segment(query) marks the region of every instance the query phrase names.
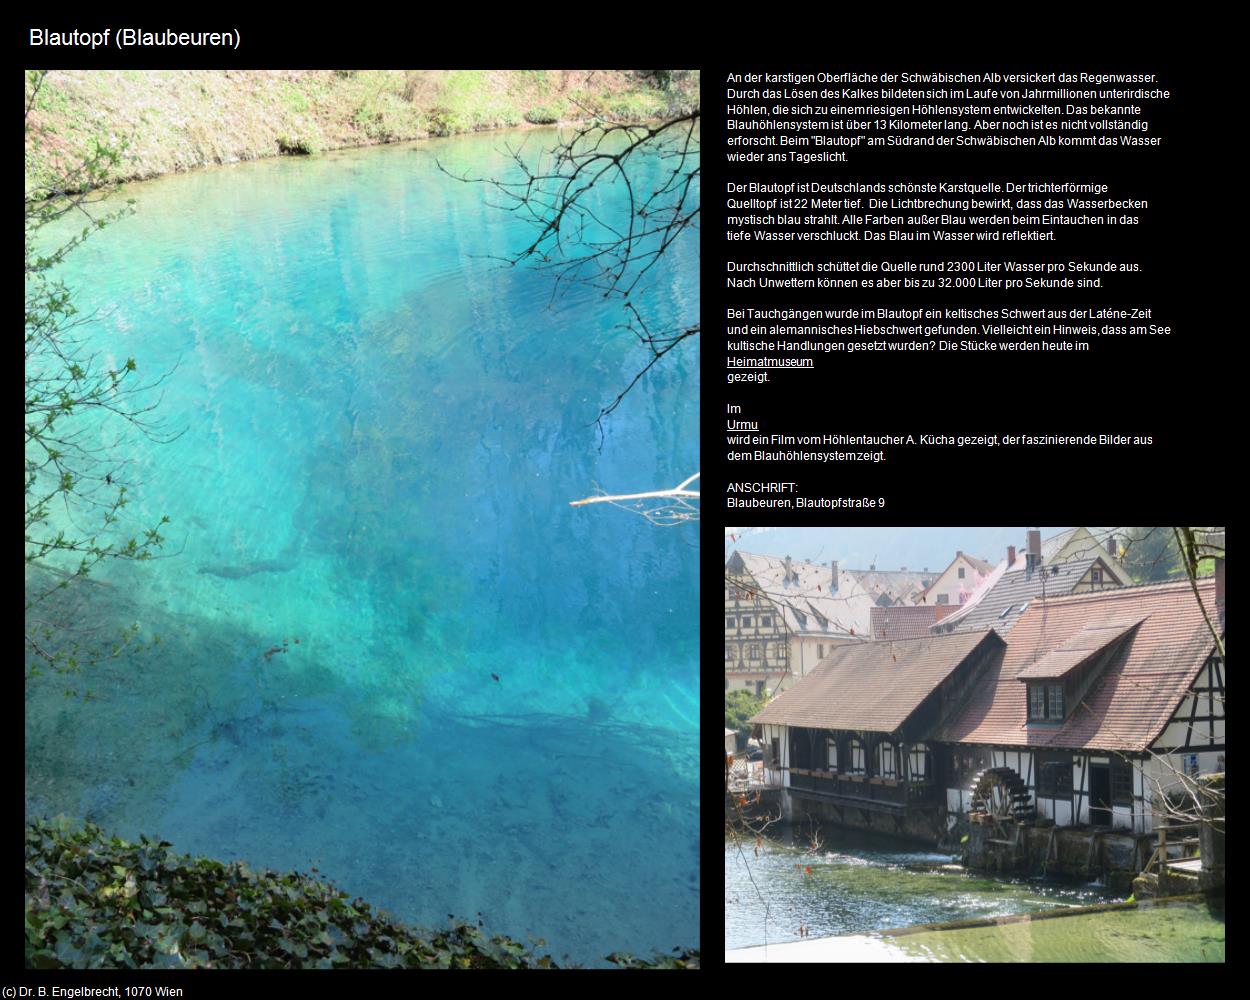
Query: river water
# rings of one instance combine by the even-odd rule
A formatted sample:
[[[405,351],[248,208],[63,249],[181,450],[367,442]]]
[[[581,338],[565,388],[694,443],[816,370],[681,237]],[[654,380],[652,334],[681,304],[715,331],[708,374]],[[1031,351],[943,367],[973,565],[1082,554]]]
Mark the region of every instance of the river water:
[[[155,416],[176,441],[160,444],[111,421],[77,425],[119,457],[130,490],[123,528],[132,533],[168,514],[167,544],[156,561],[102,565],[74,599],[73,620],[105,642],[132,621],[151,645],[69,679],[42,677],[26,684],[26,813],[85,817],[125,836],[160,835],[181,850],[281,869],[309,869],[419,925],[482,912],[488,931],[545,939],[552,954],[592,963],[613,949],[641,953],[698,945],[697,525],[661,528],[607,504],[573,509],[568,502],[596,491],[631,492],[673,486],[698,470],[698,344],[690,340],[642,379],[600,430],[594,420],[646,361],[617,301],[575,284],[554,295],[551,276],[496,261],[524,245],[532,231],[489,203],[490,187],[458,182],[441,171],[499,178],[509,170],[508,143],[536,156],[554,132],[497,133],[208,169],[127,186],[137,210],[71,252],[59,273],[76,295],[86,349],[115,364],[133,355],[146,378],[164,377]],[[672,246],[635,299],[656,329],[698,321],[697,235]],[[596,192],[595,210],[609,220],[625,206],[620,188]],[[645,187],[661,168],[651,161],[633,179]]]
[[[952,857],[852,831],[820,830],[818,844],[788,831],[762,840],[726,838],[726,949],[739,950],[738,961],[1196,961],[1224,961],[1224,912],[1189,903],[1034,920],[1016,918],[1117,901],[1099,885],[1039,879],[995,879],[941,869]],[[980,918],[1008,918],[991,926],[882,935],[887,930]]]

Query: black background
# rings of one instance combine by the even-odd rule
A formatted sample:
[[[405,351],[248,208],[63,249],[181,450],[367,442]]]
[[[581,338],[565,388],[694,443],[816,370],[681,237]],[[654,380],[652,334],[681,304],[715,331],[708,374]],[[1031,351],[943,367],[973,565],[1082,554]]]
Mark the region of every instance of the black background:
[[[703,382],[702,489],[709,495],[702,522],[705,773],[703,792],[703,971],[720,981],[722,864],[715,844],[722,766],[719,730],[725,524],[1094,524],[1213,523],[1226,517],[1226,457],[1231,412],[1223,382],[1236,357],[1232,337],[1241,333],[1222,256],[1226,246],[1240,247],[1240,212],[1226,187],[1237,165],[1230,99],[1220,91],[1230,28],[1184,21],[1148,26],[1149,38],[1049,8],[982,23],[971,14],[948,15],[940,28],[918,25],[892,7],[873,20],[826,25],[792,7],[736,13],[650,9],[562,15],[553,8],[494,13],[466,8],[455,25],[442,24],[443,10],[413,8],[404,14],[316,14],[310,9],[279,18],[198,9],[153,19],[126,12],[76,19],[54,14],[16,27],[24,68],[108,68],[671,67],[700,68],[703,75]],[[1150,107],[1153,133],[1168,137],[1162,150],[1132,148],[908,153],[905,166],[893,167],[898,150],[857,151],[852,165],[820,164],[787,170],[787,179],[920,179],[935,175],[1107,180],[1113,197],[1149,197],[1148,224],[1132,231],[1136,246],[1113,254],[1145,264],[1140,296],[1174,332],[1168,341],[1096,343],[1090,353],[825,356],[803,391],[781,390],[772,401],[755,387],[731,390],[724,384],[724,190],[730,172],[723,155],[725,77],[732,71],[937,71],[1087,70],[1156,72],[1173,98]],[[833,495],[887,495],[885,512],[725,513],[724,405],[756,396],[785,414],[787,433],[993,432],[1151,434],[1156,444],[1147,451],[917,451],[873,467],[851,484],[815,469],[802,476],[831,476],[820,488]],[[244,39],[239,52],[31,50],[25,35],[30,26],[89,30],[122,24],[180,30],[239,29]],[[1098,256],[1065,230],[1058,245],[995,244],[985,257]],[[123,977],[126,982],[177,982],[189,997],[221,995],[229,986],[203,975]],[[932,244],[876,244],[876,259],[937,253]],[[768,293],[789,305],[813,297],[833,305],[836,293]],[[798,257],[803,243],[753,245],[751,251]],[[970,400],[959,426],[944,417],[952,400]],[[847,244],[811,244],[815,256],[845,256]],[[23,979],[45,987],[77,977],[27,974]],[[901,291],[870,296],[878,304],[908,301]],[[761,479],[795,479],[787,470],[768,466]],[[1082,293],[1046,292],[1038,299],[1056,303]],[[734,303],[775,304],[759,292]],[[732,255],[746,260],[747,246],[736,243]],[[1128,293],[1115,292],[1109,304],[1128,302]],[[17,971],[15,934],[8,952]]]
[[[1067,512],[1057,523],[1093,523],[1093,508],[1119,511],[1110,523],[1127,523],[1126,505],[1144,515],[1183,509],[1209,505],[1223,447],[1225,397],[1219,378],[1220,334],[1230,323],[1217,273],[1223,195],[1212,177],[1209,93],[1175,51],[1167,57],[1087,59],[976,54],[965,59],[844,56],[815,62],[749,62],[705,70],[704,185],[704,487],[711,495],[704,514],[732,524],[811,523],[846,515],[841,511],[727,511],[712,487],[719,480],[799,480],[803,488],[836,496],[886,496],[885,521],[967,523],[998,510],[1018,523],[1026,513]],[[725,80],[729,71],[1025,71],[1156,72],[1172,99],[1145,103],[1151,134],[1165,136],[1163,147],[859,148],[842,164],[795,165],[771,170],[763,164],[728,164],[723,155]],[[723,242],[726,180],[772,181],[1093,180],[1111,185],[1105,197],[1149,199],[1137,227],[1058,227],[1057,241],[1044,243]],[[1169,337],[1094,338],[1089,351],[817,354],[814,370],[769,372],[769,384],[725,385],[725,307],[817,305],[1150,306],[1153,322],[1173,328]],[[1025,290],[727,290],[723,258],[735,259],[997,260],[1104,259],[1139,262],[1140,275],[1111,275],[1110,288]],[[1155,443],[1142,448],[890,448],[885,463],[796,466],[725,461],[724,415],[728,402],[743,404],[745,417],[764,416],[765,430],[794,434],[1148,434]]]

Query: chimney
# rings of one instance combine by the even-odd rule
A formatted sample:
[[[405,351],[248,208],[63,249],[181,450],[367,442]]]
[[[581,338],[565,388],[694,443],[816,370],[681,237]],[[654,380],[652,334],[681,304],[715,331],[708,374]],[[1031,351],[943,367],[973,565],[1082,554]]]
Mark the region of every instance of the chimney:
[[[834,560],[830,562],[831,572],[831,586],[830,590],[831,594],[836,594],[838,590],[838,581],[839,577],[838,562]]]
[[[1009,545],[1007,548],[1007,568],[1009,571],[1016,561],[1016,550],[1014,545]]]
[[[1216,559],[1215,566],[1216,604],[1223,619],[1223,611],[1225,603],[1225,558],[1221,557]]]
[[[1112,535],[1107,539],[1106,550],[1108,555],[1113,558],[1118,558],[1118,549],[1116,539],[1114,535]]]
[[[787,585],[792,581],[792,562],[791,558],[788,554],[783,560],[784,572],[784,584]]]
[[[1041,535],[1040,530],[1033,529],[1028,531],[1027,536],[1028,551],[1027,556],[1026,568],[1031,571],[1039,567],[1042,561],[1041,548]]]

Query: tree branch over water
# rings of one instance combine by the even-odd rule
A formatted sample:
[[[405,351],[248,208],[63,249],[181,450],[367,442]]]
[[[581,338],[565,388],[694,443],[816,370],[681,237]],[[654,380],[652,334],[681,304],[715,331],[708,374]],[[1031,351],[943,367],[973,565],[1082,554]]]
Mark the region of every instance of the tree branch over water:
[[[697,314],[670,325],[658,325],[646,315],[646,278],[686,233],[697,233],[700,214],[699,107],[679,109],[660,121],[645,123],[615,121],[588,108],[582,108],[588,119],[535,158],[525,156],[524,145],[507,148],[514,171],[508,179],[453,174],[439,163],[439,169],[460,182],[488,185],[496,200],[488,202],[531,225],[534,236],[519,250],[498,260],[510,266],[523,264],[553,277],[552,300],[570,285],[581,285],[622,301],[626,319],[616,328],[632,335],[647,354],[646,360],[616,396],[601,407],[595,419],[602,448],[603,420],[619,407],[636,385],[672,350],[701,332]],[[658,514],[630,506],[658,524],[697,520],[696,493],[682,497],[678,508]],[[663,495],[664,490],[627,495],[628,500]],[[573,504],[615,500],[605,493]],[[624,207],[613,207],[608,195],[623,197]]]
[[[49,599],[108,559],[145,560],[164,543],[160,531],[169,519],[133,532],[123,528],[123,511],[129,500],[128,474],[133,464],[121,454],[128,432],[136,431],[150,440],[171,441],[151,415],[161,400],[150,395],[170,373],[142,383],[135,358],[116,359],[106,349],[95,349],[76,331],[99,317],[79,314],[70,291],[52,272],[87,237],[129,212],[129,206],[99,213],[94,206],[104,197],[124,146],[97,142],[92,155],[65,168],[55,180],[38,182],[25,190],[25,332],[24,382],[25,478],[26,649],[34,661],[27,676],[39,674],[39,662],[59,671],[72,671],[104,655],[115,656],[135,639],[135,627],[125,629],[108,654],[79,642],[85,631],[74,601],[53,608]],[[47,72],[33,70],[26,79],[25,128],[28,141],[41,141],[38,107]],[[86,222],[80,231],[50,241],[45,226],[79,214]]]
[[[510,265],[525,263],[554,277],[553,299],[565,284],[576,283],[596,288],[606,297],[630,298],[650,271],[687,230],[697,229],[700,214],[698,129],[700,112],[698,108],[656,124],[642,125],[593,120],[564,137],[531,166],[522,147],[506,147],[519,176],[512,180],[455,175],[439,164],[439,169],[462,182],[490,185],[501,199],[492,203],[526,221],[537,230],[532,240],[512,256],[495,258]],[[651,331],[632,301],[627,303],[629,318],[626,325],[654,354],[653,358],[628,387],[600,414],[610,413],[647,369],[679,342],[700,332],[698,319],[673,329]],[[656,158],[664,168],[649,190],[638,190],[635,165],[647,156]],[[625,194],[627,209],[607,215],[595,194],[618,183]]]

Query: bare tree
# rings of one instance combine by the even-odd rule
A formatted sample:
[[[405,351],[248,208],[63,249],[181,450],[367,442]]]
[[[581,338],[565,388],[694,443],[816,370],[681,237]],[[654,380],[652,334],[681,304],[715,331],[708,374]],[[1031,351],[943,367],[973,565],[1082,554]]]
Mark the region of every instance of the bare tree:
[[[500,260],[509,265],[528,265],[553,276],[553,299],[568,284],[588,286],[621,303],[624,318],[617,328],[633,336],[645,352],[645,361],[616,396],[602,405],[595,421],[602,435],[603,422],[662,358],[701,332],[698,316],[688,316],[676,323],[657,325],[644,307],[646,281],[657,265],[681,239],[696,235],[700,215],[699,106],[679,109],[661,121],[642,123],[616,121],[592,108],[582,108],[588,119],[531,162],[520,147],[508,147],[515,174],[506,179],[449,174],[462,181],[490,186],[498,200],[495,204],[533,226],[534,237],[520,250]],[[619,493],[600,492],[573,503],[574,507],[604,501],[636,513],[661,526],[697,521],[699,493],[687,489],[697,472],[672,489]],[[615,202],[603,197],[611,188],[621,199]]]
[[[597,495],[569,502],[572,507],[604,502],[640,514],[655,524],[663,526],[698,520],[698,509],[699,491],[687,489],[700,475],[696,473],[672,489],[651,491],[639,493],[610,495],[602,492]]]

